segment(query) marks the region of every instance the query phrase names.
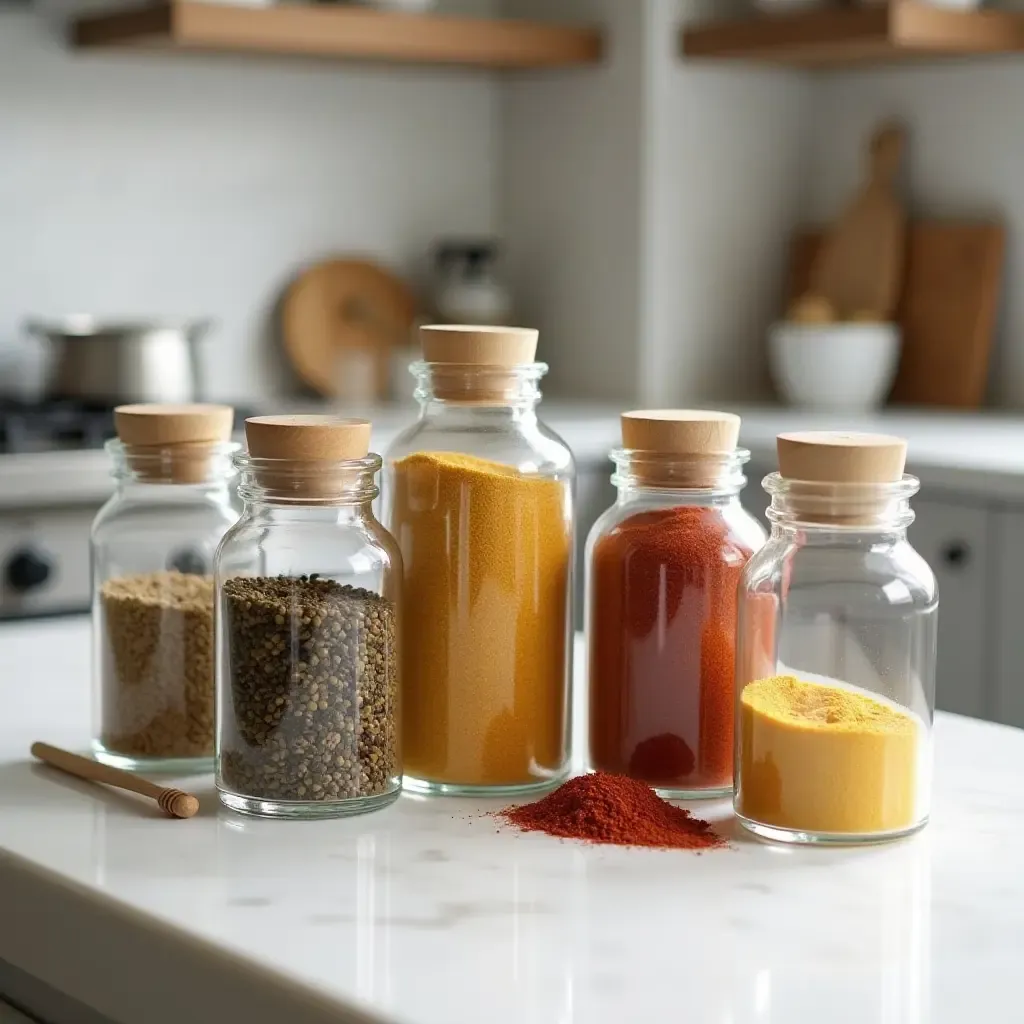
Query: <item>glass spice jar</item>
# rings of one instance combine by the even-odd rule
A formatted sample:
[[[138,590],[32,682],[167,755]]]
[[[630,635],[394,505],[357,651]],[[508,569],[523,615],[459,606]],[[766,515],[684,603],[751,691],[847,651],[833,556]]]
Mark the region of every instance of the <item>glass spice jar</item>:
[[[534,361],[538,335],[535,330],[432,325],[421,330],[424,361],[413,365],[421,411],[419,421],[396,439],[386,455],[386,520],[403,555],[403,744],[407,789],[439,793],[523,794],[556,784],[567,775],[569,764],[568,715],[572,642],[571,597],[574,465],[569,448],[537,419],[538,382],[548,368]]]
[[[237,454],[243,515],[226,535],[215,560],[218,607],[218,733],[216,779],[221,802],[233,810],[272,817],[315,818],[343,816],[382,808],[399,796],[402,773],[399,728],[398,597],[401,580],[401,558],[394,540],[372,514],[380,456],[369,453],[370,422],[319,416],[257,417],[246,421],[248,452]]]
[[[738,597],[736,812],[742,824],[763,838],[800,843],[874,842],[903,836],[925,825],[929,814],[938,604],[937,583],[927,563],[909,544],[906,531],[914,518],[909,499],[920,489],[916,478],[904,474],[906,444],[902,439],[878,435],[806,433],[778,437],[779,470],[763,482],[773,502],[768,513],[772,526],[769,542],[746,566]]]
[[[232,504],[231,433],[234,413],[230,407],[213,405],[128,405],[114,409],[117,438],[107,443],[116,482],[115,492],[96,517],[91,530],[91,557],[93,578],[94,754],[102,762],[131,770],[191,772],[210,770],[214,753],[214,619],[213,560],[217,545],[238,515]]]
[[[736,447],[741,420],[729,413],[664,410],[628,412],[621,417],[623,448],[612,452],[618,501],[593,526],[586,548],[586,624],[589,655],[589,761],[593,768],[643,781],[668,798],[711,797],[731,792],[733,767],[736,588],[745,563],[764,542],[764,530],[739,502],[748,453]]]

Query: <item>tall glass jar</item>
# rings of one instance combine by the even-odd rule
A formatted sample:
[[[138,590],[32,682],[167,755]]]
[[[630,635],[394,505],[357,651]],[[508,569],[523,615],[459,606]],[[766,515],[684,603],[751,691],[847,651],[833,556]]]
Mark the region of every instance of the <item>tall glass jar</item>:
[[[396,544],[371,511],[381,459],[368,451],[370,423],[317,416],[258,417],[246,421],[247,453],[237,454],[243,515],[226,535],[217,553],[218,733],[216,779],[221,802],[233,810],[272,817],[315,818],[344,816],[382,808],[399,796],[402,772],[399,727],[398,599],[401,581],[401,558]]]
[[[594,524],[587,542],[586,616],[589,687],[589,762],[592,768],[643,780],[667,798],[711,797],[731,792],[733,769],[736,590],[743,567],[766,538],[760,524],[742,508],[739,500],[748,453],[736,447],[741,420],[730,413],[678,411],[633,411],[622,416],[623,448],[612,452],[618,501]]]
[[[421,411],[418,422],[399,436],[386,454],[386,521],[401,547],[404,567],[403,671],[405,784],[411,790],[439,793],[523,794],[555,784],[567,775],[572,636],[571,601],[574,465],[569,448],[538,420],[539,381],[548,368],[534,361],[538,332],[519,328],[425,327],[421,333],[424,361],[413,365]]]
[[[877,435],[813,433],[778,437],[779,471],[764,480],[771,499],[771,539],[745,570],[739,592],[739,638],[737,658],[737,741],[735,809],[741,823],[761,837],[790,842],[873,842],[902,836],[924,826],[929,816],[938,602],[936,580],[927,564],[908,542],[907,530],[914,518],[909,501],[920,485],[904,472],[906,445],[901,439]]]
[[[93,585],[94,717],[93,750],[100,761],[130,770],[191,772],[210,770],[214,752],[214,625],[213,558],[217,545],[238,514],[232,505],[231,431],[234,411],[228,406],[133,405],[115,409],[116,438],[107,443],[117,489],[95,518],[90,536]]]

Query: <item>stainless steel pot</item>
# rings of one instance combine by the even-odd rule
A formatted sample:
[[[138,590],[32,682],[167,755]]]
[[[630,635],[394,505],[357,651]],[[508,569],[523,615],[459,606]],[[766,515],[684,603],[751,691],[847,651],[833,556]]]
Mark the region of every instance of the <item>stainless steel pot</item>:
[[[105,322],[86,316],[75,316],[55,321],[31,320],[25,324],[27,332],[51,342],[54,358],[46,389],[47,397],[106,403],[162,402],[178,403],[194,401],[201,396],[195,345],[213,324],[209,320]]]

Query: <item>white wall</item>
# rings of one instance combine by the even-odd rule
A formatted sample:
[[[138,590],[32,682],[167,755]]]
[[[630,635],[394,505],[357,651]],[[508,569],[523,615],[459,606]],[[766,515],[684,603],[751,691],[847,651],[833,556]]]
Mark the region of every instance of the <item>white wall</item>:
[[[652,406],[767,397],[765,334],[767,325],[778,315],[789,236],[798,219],[803,194],[812,89],[808,77],[791,72],[737,65],[688,63],[679,56],[678,31],[683,22],[705,16],[710,8],[721,18],[724,0],[649,0],[646,139],[643,363],[640,396]]]
[[[877,121],[892,114],[903,119],[910,129],[908,179],[913,210],[919,214],[943,217],[1001,216],[1008,225],[1008,260],[1005,268],[1003,311],[993,360],[992,399],[1000,405],[1024,405],[1024,290],[1020,288],[1021,239],[1024,234],[1024,119],[1021,114],[1024,91],[1024,68],[1018,59],[986,60],[895,69],[874,68],[860,72],[821,77],[815,90],[809,164],[807,215],[813,221],[835,216],[858,181],[866,138]]]
[[[552,385],[562,392],[653,404],[739,400],[765,393],[764,328],[777,313],[788,236],[799,215],[810,104],[810,80],[792,73],[683,64],[677,36],[683,19],[708,14],[707,0],[510,0],[515,13],[601,21],[610,27],[611,50],[605,67],[552,83],[548,77],[505,85],[502,194],[515,286],[525,300],[523,310],[544,328],[546,358],[553,364]],[[710,3],[720,16],[722,0]]]
[[[552,368],[547,388],[554,393],[628,401],[639,392],[639,324],[641,313],[641,210],[644,131],[642,69],[645,23],[644,0],[505,0],[506,14],[605,25],[609,49],[601,66],[511,77],[502,86],[501,199],[510,278],[524,321],[542,328],[540,355]]]
[[[272,316],[277,295],[302,265],[332,252],[368,254],[405,273],[421,273],[428,248],[440,234],[489,233],[497,228],[498,83],[481,73],[430,70],[362,69],[335,63],[205,56],[71,53],[29,9],[0,7],[0,344],[12,345],[24,315],[84,311],[106,314],[213,314],[223,326],[205,352],[211,396],[226,399],[271,394],[291,385],[277,356]],[[485,9],[489,0],[457,0],[448,7]]]

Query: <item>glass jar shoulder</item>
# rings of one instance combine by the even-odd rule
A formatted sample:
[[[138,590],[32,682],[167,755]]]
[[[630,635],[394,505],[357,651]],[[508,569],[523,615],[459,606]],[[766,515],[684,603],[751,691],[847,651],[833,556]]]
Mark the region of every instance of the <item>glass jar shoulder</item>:
[[[637,550],[644,547],[662,547],[668,538],[666,531],[713,535],[719,538],[725,558],[732,552],[746,560],[765,545],[766,534],[759,521],[743,508],[738,500],[685,502],[670,495],[640,494],[625,500],[620,500],[601,515],[591,529],[587,543],[588,556],[604,540],[625,550]]]
[[[168,494],[165,489],[155,487],[115,494],[103,505],[93,521],[93,535],[107,531],[119,531],[149,524],[158,519],[170,522],[223,524],[225,528],[237,521],[239,512],[232,500],[232,494],[228,488],[197,491],[184,494]]]
[[[218,572],[222,579],[241,574],[300,575],[313,573],[334,578],[367,578],[382,581],[401,573],[401,555],[396,541],[376,518],[365,513],[353,518],[318,510],[306,514],[292,510],[287,512],[247,509],[223,537],[217,555]]]
[[[893,538],[868,535],[837,537],[831,542],[809,540],[799,533],[777,531],[746,565],[740,590],[747,593],[773,594],[781,598],[801,592],[823,596],[826,592],[845,593],[850,599],[867,600],[880,604],[911,605],[925,609],[938,601],[938,584],[932,569],[905,537]]]
[[[385,463],[390,466],[410,455],[426,452],[440,452],[464,454],[503,464],[532,475],[557,476],[573,475],[575,467],[572,453],[565,441],[535,417],[518,418],[509,416],[506,411],[491,414],[482,409],[472,413],[422,418],[400,433],[385,452]]]

